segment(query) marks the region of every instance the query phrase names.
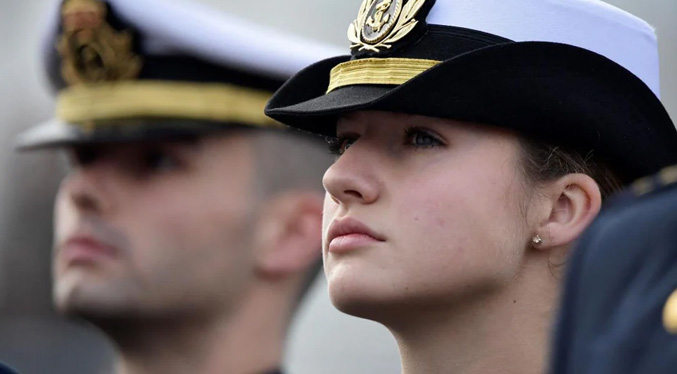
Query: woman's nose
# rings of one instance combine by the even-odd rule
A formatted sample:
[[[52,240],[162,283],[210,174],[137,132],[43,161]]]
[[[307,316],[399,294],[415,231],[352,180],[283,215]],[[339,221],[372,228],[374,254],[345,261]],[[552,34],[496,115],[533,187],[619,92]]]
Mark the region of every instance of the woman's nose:
[[[362,141],[357,141],[339,157],[335,163],[325,172],[323,179],[323,184],[332,199],[338,204],[370,204],[374,202],[378,199],[380,191],[379,174],[378,162],[374,151],[369,149],[367,144],[360,144]]]

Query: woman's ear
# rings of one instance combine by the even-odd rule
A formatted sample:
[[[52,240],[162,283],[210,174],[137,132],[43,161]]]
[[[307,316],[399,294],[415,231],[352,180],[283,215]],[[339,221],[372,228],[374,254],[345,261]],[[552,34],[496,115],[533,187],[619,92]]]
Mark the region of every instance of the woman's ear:
[[[323,196],[317,193],[302,191],[295,191],[276,195],[266,203],[266,208],[262,210],[262,216],[256,231],[256,264],[257,272],[265,277],[282,277],[304,272],[321,257],[321,237]]]
[[[535,232],[542,240],[536,247],[540,249],[546,249],[565,246],[573,242],[579,237],[600,211],[601,205],[601,194],[597,184],[589,175],[578,173],[564,175],[554,181],[547,183],[541,190],[545,199],[544,214]]]

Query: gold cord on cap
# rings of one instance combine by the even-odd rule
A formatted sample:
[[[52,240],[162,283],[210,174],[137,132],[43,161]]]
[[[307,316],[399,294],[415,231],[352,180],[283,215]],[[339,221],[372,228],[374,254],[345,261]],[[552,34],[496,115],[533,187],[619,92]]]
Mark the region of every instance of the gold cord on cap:
[[[339,64],[332,69],[330,73],[330,81],[327,93],[344,86],[363,84],[398,85],[402,84],[423,72],[437,65],[440,61],[433,60],[402,58],[366,58],[346,62]]]
[[[56,117],[72,124],[90,123],[96,121],[116,119],[153,117],[160,118],[176,118],[233,122],[263,126],[280,126],[277,122],[265,116],[263,110],[272,93],[228,84],[157,81],[127,81],[73,86],[61,91],[57,99]]]

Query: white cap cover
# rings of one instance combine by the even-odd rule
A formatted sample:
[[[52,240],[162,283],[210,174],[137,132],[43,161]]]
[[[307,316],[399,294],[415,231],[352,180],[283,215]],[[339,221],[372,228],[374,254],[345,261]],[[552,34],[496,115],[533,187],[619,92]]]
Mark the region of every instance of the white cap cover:
[[[477,30],[504,37],[516,41],[539,41],[563,43],[579,47],[601,54],[629,70],[643,81],[659,97],[659,66],[657,42],[653,28],[644,21],[631,14],[598,0],[437,0],[426,20],[429,24],[453,26]]]
[[[186,54],[221,65],[227,65],[270,76],[285,78],[292,75],[307,65],[327,57],[344,54],[344,49],[275,30],[225,13],[217,12],[207,7],[183,0],[104,0],[114,9],[117,16],[124,22],[131,25],[143,35],[141,47],[143,55],[157,55]],[[54,23],[60,19],[62,0],[58,0],[50,17],[51,26],[47,28],[43,47],[47,54],[47,64],[51,63],[49,54],[54,54],[59,25]]]

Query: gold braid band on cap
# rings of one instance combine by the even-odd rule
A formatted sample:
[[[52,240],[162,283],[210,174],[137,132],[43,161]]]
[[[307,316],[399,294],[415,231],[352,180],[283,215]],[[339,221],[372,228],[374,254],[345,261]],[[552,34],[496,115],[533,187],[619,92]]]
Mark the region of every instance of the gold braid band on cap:
[[[265,116],[263,110],[272,93],[227,84],[156,81],[120,81],[119,82],[88,84],[69,87],[61,91],[57,99],[56,117],[67,122],[77,124],[87,124],[93,121],[132,118],[144,118],[149,117],[191,119],[238,123],[262,126],[280,126],[277,122]]]
[[[332,69],[330,73],[330,80],[327,92],[328,93],[340,87],[351,85],[364,84],[400,85],[416,76],[440,63],[440,61],[420,59],[398,58],[365,58],[346,62],[339,64]]]

